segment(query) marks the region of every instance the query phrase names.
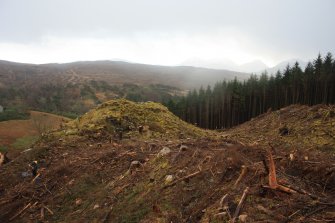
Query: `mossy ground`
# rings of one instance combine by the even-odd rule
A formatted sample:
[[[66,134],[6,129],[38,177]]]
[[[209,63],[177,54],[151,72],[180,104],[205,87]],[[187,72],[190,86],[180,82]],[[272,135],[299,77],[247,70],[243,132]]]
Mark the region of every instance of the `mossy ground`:
[[[157,138],[168,138],[197,137],[214,137],[214,132],[203,130],[183,121],[174,115],[164,106],[158,103],[150,102],[141,102],[137,103],[129,101],[125,99],[116,99],[103,103],[95,109],[90,111],[81,117],[69,123],[67,131],[75,133],[78,132],[92,132],[107,131],[111,133],[115,133],[121,129],[126,137]],[[138,130],[139,126],[143,126],[145,128],[143,134],[140,134]]]

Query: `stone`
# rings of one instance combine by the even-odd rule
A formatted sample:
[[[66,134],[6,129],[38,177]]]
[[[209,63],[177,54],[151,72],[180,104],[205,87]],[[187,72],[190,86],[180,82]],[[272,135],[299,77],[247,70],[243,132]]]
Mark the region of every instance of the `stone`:
[[[100,207],[99,204],[95,204],[93,208],[94,209],[98,209]]]
[[[77,198],[75,202],[76,205],[80,205],[82,203],[82,199],[78,198]]]
[[[243,223],[247,222],[247,215],[245,214],[241,214],[243,215],[239,215],[239,221]]]
[[[158,156],[164,156],[170,153],[171,153],[171,152],[170,148],[166,147],[163,147],[162,151],[161,149],[160,152],[159,151]]]
[[[140,161],[134,160],[136,161],[132,161],[130,165],[130,169],[135,168],[137,168],[141,166],[141,165]]]
[[[167,175],[165,179],[165,183],[171,183],[172,182],[174,178],[173,175]]]
[[[185,145],[181,145],[179,149],[180,153],[181,151],[185,151],[189,148]]]

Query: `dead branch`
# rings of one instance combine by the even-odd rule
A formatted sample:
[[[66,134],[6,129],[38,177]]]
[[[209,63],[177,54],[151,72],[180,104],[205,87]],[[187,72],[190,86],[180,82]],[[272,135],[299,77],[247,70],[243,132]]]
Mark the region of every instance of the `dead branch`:
[[[44,213],[44,207],[42,207],[40,213],[40,220],[43,221],[44,219],[45,214]]]
[[[290,221],[291,219],[301,211],[301,209],[300,209],[296,211],[289,216],[287,217],[286,222]]]
[[[323,206],[325,207],[320,207],[309,213],[301,218],[302,221],[311,216],[318,212],[323,210],[327,208],[327,206]]]
[[[228,205],[227,200],[229,195],[228,193],[224,195],[220,200],[220,209],[218,210],[223,211],[223,210],[226,211],[221,213],[226,213],[228,215],[229,219],[232,219],[231,216]]]
[[[276,175],[275,164],[271,153],[268,149],[269,170],[269,187],[272,189],[280,190],[285,192],[288,193],[296,193],[296,191],[285,186],[281,185],[278,184]]]
[[[102,220],[102,223],[104,223],[108,221],[112,210],[109,210],[106,214]]]
[[[220,204],[220,208],[223,209],[225,204],[227,203],[228,194],[226,194],[220,199],[220,203],[218,204]]]
[[[36,179],[42,174],[38,173],[31,182],[32,183],[33,183],[37,180]]]
[[[52,215],[54,215],[54,212],[45,205],[42,206]]]
[[[4,164],[5,157],[0,151],[0,167],[3,163]]]
[[[271,216],[272,219],[277,219],[281,221],[285,219],[286,218],[282,215],[275,212],[271,211],[267,209],[261,205],[257,205],[257,209],[261,211],[270,216]]]
[[[239,213],[244,202],[246,197],[249,190],[249,186],[248,188],[247,186],[243,193],[239,203],[235,211],[233,218],[231,219],[231,223],[234,223],[239,214]]]
[[[202,172],[203,171],[197,171],[193,173],[181,178],[176,180],[173,182],[169,184],[164,186],[163,189],[165,189],[169,187],[173,186],[179,182],[180,182],[195,176]]]
[[[13,220],[20,215],[27,209],[31,206],[31,203],[28,204],[20,211],[15,215],[8,220],[11,221]]]
[[[248,169],[247,167],[248,166],[242,165],[241,170],[241,172],[238,178],[234,184],[234,188],[236,188],[236,187],[242,179],[246,174]]]

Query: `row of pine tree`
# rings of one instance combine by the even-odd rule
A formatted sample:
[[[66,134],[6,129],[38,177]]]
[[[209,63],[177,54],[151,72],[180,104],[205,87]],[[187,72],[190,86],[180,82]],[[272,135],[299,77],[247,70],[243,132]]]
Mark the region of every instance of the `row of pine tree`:
[[[265,72],[259,76],[255,75],[251,75],[249,79],[243,82],[237,80],[217,82],[212,89],[209,85],[206,90],[202,88],[189,92],[187,96],[174,98],[168,101],[166,105],[171,111],[182,119],[190,123],[195,124],[203,128],[215,129],[228,128],[237,125],[263,113],[270,109],[275,110],[293,104],[304,104],[308,105],[323,104],[335,104],[335,62],[330,52],[323,58],[320,54],[313,62],[309,62],[303,71],[297,62],[292,68],[288,65],[284,71],[279,71],[274,75],[270,76]]]

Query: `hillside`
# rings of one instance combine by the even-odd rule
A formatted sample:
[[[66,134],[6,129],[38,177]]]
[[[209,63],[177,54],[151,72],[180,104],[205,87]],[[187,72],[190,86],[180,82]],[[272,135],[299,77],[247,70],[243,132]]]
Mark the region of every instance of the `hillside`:
[[[247,74],[234,72],[225,70],[218,70],[190,67],[177,67],[159,66],[110,61],[79,62],[64,64],[45,64],[39,65],[16,63],[4,61],[0,61],[0,105],[10,108],[23,107],[29,109],[59,114],[69,117],[75,117],[84,113],[105,101],[117,98],[126,98],[133,101],[148,101],[165,102],[175,96],[185,95],[189,90],[210,84],[214,84],[216,81],[225,79],[230,80],[236,76],[241,79],[247,78]]]
[[[34,84],[58,83],[63,84],[72,84],[83,83],[90,80],[103,81],[111,85],[115,85],[127,83],[142,85],[159,84],[172,86],[184,89],[191,89],[200,87],[201,85],[206,86],[209,84],[213,84],[224,79],[231,80],[236,77],[242,80],[249,78],[249,74],[225,70],[220,70],[186,66],[178,66],[174,67],[153,65],[138,64],[118,61],[106,61],[78,62],[63,64],[46,64],[38,65],[17,63],[4,61],[0,61],[0,86],[4,87],[8,84],[30,86]]]
[[[334,150],[335,146],[335,105],[317,105],[312,107],[303,105],[292,105],[276,111],[270,111],[236,127],[228,130],[223,135],[226,139],[237,140],[241,143],[246,144],[252,144],[265,146],[269,145],[269,143],[275,147],[280,146],[286,148],[291,148],[316,149],[323,151]]]
[[[40,135],[44,132],[52,130],[57,129],[69,119],[64,117],[52,114],[42,112],[34,111],[30,111],[30,118],[26,120],[13,120],[0,122],[0,148],[4,149],[9,150],[9,157],[18,153],[22,149],[28,146],[37,140]]]
[[[334,107],[320,106],[309,107],[299,106],[291,106],[276,112],[271,112],[226,132],[220,133],[202,130],[183,122],[174,116],[164,107],[155,103],[135,103],[124,100],[114,100],[104,104],[65,126],[61,130],[45,135],[44,139],[34,146],[33,150],[0,167],[0,222],[27,222],[31,221],[66,222],[227,222],[237,213],[237,222],[330,222],[334,217],[335,178],[333,138],[323,135],[321,140],[312,140],[308,148],[303,147],[298,136],[312,139],[322,131],[333,133]],[[270,188],[269,178],[273,179],[271,160],[274,160],[279,184],[290,187],[290,192]],[[40,164],[40,177],[36,179],[29,175],[27,165],[33,160],[38,160]],[[152,134],[139,134],[138,127],[145,122]],[[280,136],[277,123],[287,124],[288,134]],[[128,136],[121,140],[114,134],[121,130]],[[244,192],[246,197],[243,202],[243,206],[239,206]],[[285,140],[275,141],[286,137],[290,138],[288,145]],[[330,145],[329,149],[324,149],[323,145]],[[281,114],[279,123],[276,115]],[[273,148],[268,147],[269,140]],[[292,138],[298,138],[297,142]]]

